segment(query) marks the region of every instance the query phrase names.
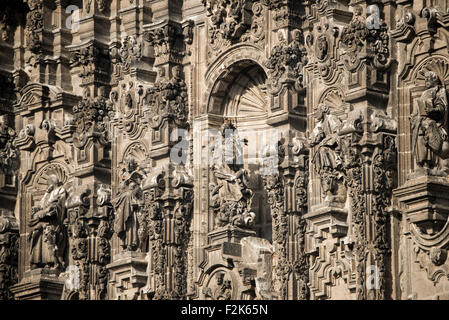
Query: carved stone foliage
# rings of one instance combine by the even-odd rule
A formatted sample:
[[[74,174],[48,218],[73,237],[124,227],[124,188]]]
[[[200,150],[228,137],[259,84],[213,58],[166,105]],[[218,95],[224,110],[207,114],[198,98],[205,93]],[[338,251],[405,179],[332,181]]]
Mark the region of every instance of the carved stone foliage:
[[[208,53],[209,58],[214,58],[227,48],[240,42],[248,42],[262,46],[265,40],[266,28],[265,22],[267,10],[261,1],[237,0],[202,0],[206,10],[206,14],[208,18],[208,38],[209,42]]]
[[[374,238],[372,241],[374,249],[372,253],[374,257],[371,261],[375,263],[379,277],[378,286],[375,293],[371,292],[367,297],[382,300],[386,298],[386,277],[388,263],[387,261],[391,248],[388,239],[389,216],[388,209],[391,205],[391,201],[392,191],[395,186],[395,177],[397,158],[397,153],[395,141],[395,136],[385,135],[383,138],[383,149],[374,155],[373,162],[374,181],[372,211],[373,216],[372,220],[374,227]]]
[[[284,209],[284,185],[282,177],[279,174],[274,176],[267,176],[264,180],[264,185],[268,195],[268,203],[270,207],[273,221],[273,242],[277,256],[273,279],[274,291],[279,293],[281,299],[287,296],[287,289],[288,275],[290,271],[286,254],[286,236],[288,233],[288,219]]]
[[[265,63],[265,67],[269,70],[268,73],[269,78],[268,79],[272,92],[274,93],[279,91],[282,85],[282,83],[289,80],[294,82],[296,90],[300,90],[303,86],[303,68],[307,63],[307,55],[303,44],[304,42],[303,36],[301,30],[293,30],[293,39],[289,45],[282,30],[278,30],[278,43],[273,47],[269,58]]]
[[[215,164],[212,169],[216,181],[210,184],[210,192],[211,206],[214,212],[216,227],[223,227],[229,224],[243,228],[251,227],[255,217],[254,213],[250,211],[252,202],[253,192],[248,186],[248,173],[243,167],[243,146],[235,127],[231,123],[227,123],[222,126],[222,139],[217,139],[212,151]]]
[[[265,39],[265,27],[264,29],[265,17],[266,16],[264,7],[261,3],[255,2],[252,5],[252,11],[253,13],[251,26],[249,30],[246,34],[242,36],[242,41],[250,41],[253,43],[262,45]]]
[[[73,139],[74,143],[77,148],[83,148],[91,137],[92,138],[102,144],[107,146],[109,138],[109,123],[111,118],[113,118],[114,114],[111,101],[108,101],[104,87],[100,91],[100,96],[93,98],[90,95],[90,89],[86,88],[84,92],[84,97],[77,105],[73,107],[74,118],[73,121],[74,130],[73,135]]]
[[[41,39],[43,28],[43,21],[44,17],[43,6],[43,0],[27,0],[27,3],[30,10],[27,14],[26,21],[26,28],[25,32],[27,48],[34,53],[40,53],[42,49],[42,43]]]
[[[207,15],[209,18],[210,25],[209,30],[209,39],[213,49],[217,49],[221,46],[225,46],[238,40],[251,25],[250,15],[251,5],[251,1],[245,0],[203,0],[203,4],[206,8]]]
[[[165,120],[171,120],[179,127],[184,127],[187,125],[188,115],[187,87],[182,75],[182,69],[179,65],[172,68],[172,76],[170,79],[165,73],[165,69],[161,68],[159,70],[159,77],[154,86],[148,88],[145,93],[143,102],[144,104],[146,116],[152,128],[159,128]]]
[[[157,66],[168,62],[178,64],[182,64],[182,60],[186,54],[186,46],[192,43],[193,37],[193,23],[189,21],[183,26],[179,24],[170,22],[162,26],[156,25],[144,34],[144,38],[154,50],[155,64]]]
[[[110,61],[109,50],[94,42],[84,47],[77,49],[71,49],[70,64],[70,68],[79,68],[79,76],[82,80],[82,84],[85,85],[91,84],[97,82],[102,84],[106,84],[109,82],[110,72]]]
[[[388,67],[390,59],[389,44],[389,35],[386,23],[381,19],[378,5],[369,5],[366,10],[366,15],[363,14],[363,9],[359,6],[355,6],[352,20],[349,25],[344,28],[341,35],[341,40],[344,46],[344,54],[347,56],[344,59],[346,67],[350,70],[354,70],[360,65],[361,59],[367,57],[375,68],[382,69]]]
[[[0,300],[12,300],[13,296],[10,290],[11,286],[17,283],[18,279],[17,271],[19,248],[19,244],[18,225],[11,213],[2,212],[0,215]]]
[[[0,172],[10,177],[14,176],[15,172],[18,168],[19,153],[14,144],[14,140],[16,136],[15,131],[5,123],[5,119],[1,119],[3,120],[0,124]],[[10,181],[11,185],[12,181]]]
[[[396,179],[395,175],[397,154],[394,135],[382,134],[382,144],[372,152],[372,165],[370,169],[361,156],[357,141],[347,137],[345,141],[344,166],[346,173],[346,180],[350,199],[353,245],[353,252],[355,260],[355,271],[357,275],[356,294],[357,299],[386,299],[386,271],[390,249],[388,238],[389,218],[388,209],[391,205],[391,197]],[[366,169],[372,170],[373,178],[373,186],[371,191],[366,188]],[[376,286],[367,284],[371,275],[367,272],[376,272]],[[373,229],[372,235],[366,231],[368,227]]]
[[[274,254],[273,283],[275,293],[279,299],[292,299],[307,300],[309,296],[309,271],[308,256],[305,252],[305,243],[306,221],[302,215],[307,206],[308,160],[302,139],[296,138],[286,145],[292,150],[285,150],[284,144],[278,144],[279,163],[283,162],[285,154],[292,154],[294,158],[290,167],[285,168],[279,167],[280,172],[272,175],[263,176],[264,187],[267,193],[267,202],[270,207],[272,219]],[[288,254],[294,250],[293,254]],[[293,176],[290,171],[294,172]]]

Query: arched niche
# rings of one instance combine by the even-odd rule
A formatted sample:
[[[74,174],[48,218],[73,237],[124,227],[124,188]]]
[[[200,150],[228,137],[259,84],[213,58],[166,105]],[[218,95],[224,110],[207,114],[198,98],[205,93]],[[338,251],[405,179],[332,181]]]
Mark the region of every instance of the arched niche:
[[[230,65],[220,72],[210,88],[205,107],[207,117],[215,120],[208,123],[208,129],[220,130],[220,126],[226,121],[230,121],[237,129],[239,137],[247,141],[243,149],[244,166],[249,174],[249,187],[254,193],[251,209],[256,215],[256,224],[255,228],[258,236],[271,240],[271,215],[267,204],[260,170],[262,162],[260,157],[264,148],[271,139],[271,127],[267,124],[269,99],[266,85],[267,76],[263,67],[258,61],[246,58],[241,59]]]

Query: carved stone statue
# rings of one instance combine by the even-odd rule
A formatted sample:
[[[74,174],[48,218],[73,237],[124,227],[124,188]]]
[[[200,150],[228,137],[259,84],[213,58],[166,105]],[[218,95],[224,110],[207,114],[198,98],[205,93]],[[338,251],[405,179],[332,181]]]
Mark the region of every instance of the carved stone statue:
[[[67,194],[66,190],[61,184],[59,179],[55,174],[50,174],[48,181],[48,187],[42,199],[40,200],[39,205],[33,208],[31,218],[29,222],[30,231],[29,235],[30,263],[32,269],[42,267],[49,267],[53,269],[59,269],[63,267],[63,260],[66,243],[66,239],[63,227],[63,223],[65,216],[65,202]]]
[[[320,175],[322,191],[325,196],[325,202],[333,201],[340,202],[344,202],[343,178],[342,169],[342,159],[340,155],[340,146],[338,134],[342,126],[341,120],[336,116],[329,113],[329,106],[321,103],[315,110],[314,115],[318,122],[316,124],[309,139],[309,146],[315,148],[312,159],[316,172]]]
[[[217,272],[215,275],[215,283],[213,283],[211,287],[207,287],[205,290],[205,296],[210,299],[215,300],[231,300],[232,290],[232,284],[230,280],[225,280],[225,273],[223,272]]]
[[[116,198],[113,201],[113,205],[115,213],[114,231],[121,240],[121,245],[124,250],[135,250],[139,247],[138,230],[138,221],[137,214],[141,207],[142,195],[141,183],[143,178],[142,174],[135,159],[131,158],[126,160],[125,163],[126,167],[123,169],[122,173],[120,189],[117,194]]]
[[[413,142],[413,149],[416,159],[417,164],[421,167],[427,169],[434,169],[433,173],[443,172],[443,160],[448,158],[449,154],[448,127],[448,105],[447,92],[437,74],[432,71],[428,71],[425,76],[426,82],[426,89],[422,94],[418,101],[418,113],[412,116]]]
[[[217,182],[210,185],[211,198],[212,206],[216,215],[215,220],[217,226],[221,227],[230,223],[240,227],[247,227],[254,221],[254,213],[250,212],[251,203],[253,195],[253,191],[248,188],[248,174],[247,170],[243,168],[243,151],[241,143],[235,128],[232,124],[225,124],[222,129],[223,145],[215,145],[214,150],[214,159],[213,172]]]

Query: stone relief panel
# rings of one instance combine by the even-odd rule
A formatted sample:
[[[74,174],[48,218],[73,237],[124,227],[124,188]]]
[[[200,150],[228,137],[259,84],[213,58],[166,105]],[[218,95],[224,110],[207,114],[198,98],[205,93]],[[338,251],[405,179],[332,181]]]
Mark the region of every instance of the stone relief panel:
[[[266,32],[264,21],[267,15],[267,11],[266,7],[262,2],[243,0],[230,1],[216,0],[203,0],[203,4],[205,8],[208,19],[208,37],[209,41],[208,56],[211,61],[214,58],[225,49],[240,42],[249,42],[254,44],[263,46]]]

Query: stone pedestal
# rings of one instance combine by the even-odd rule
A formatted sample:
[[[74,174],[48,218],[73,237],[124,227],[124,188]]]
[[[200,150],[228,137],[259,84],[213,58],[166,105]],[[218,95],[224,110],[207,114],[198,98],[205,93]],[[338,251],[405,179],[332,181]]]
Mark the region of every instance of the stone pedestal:
[[[209,243],[214,244],[229,242],[232,243],[239,243],[242,238],[250,236],[256,236],[256,232],[252,230],[243,229],[230,225],[224,227],[213,231],[208,234]]]
[[[147,266],[146,255],[145,253],[131,252],[124,252],[114,256],[114,261],[106,266],[110,275],[110,280],[108,286],[109,299],[116,300],[128,300],[137,299],[141,288],[145,286],[147,281]]]
[[[347,210],[340,207],[335,206],[326,203],[314,206],[311,211],[304,216],[305,219],[309,220],[316,229],[314,232],[315,237],[319,238],[321,234],[321,231],[327,232],[335,238],[342,237],[346,236],[348,231],[347,216],[348,215]]]
[[[401,203],[405,205],[405,212],[410,223],[416,225],[424,234],[431,235],[440,231],[445,225],[449,215],[449,179],[444,177],[428,176],[424,175],[409,180],[402,186],[394,191],[394,195]]]
[[[60,271],[45,269],[35,269],[24,273],[24,277],[20,283],[12,287],[11,290],[16,300],[60,300],[64,285],[64,280],[58,277]]]
[[[208,234],[210,244],[204,248],[204,257],[199,266],[202,271],[198,279],[200,290],[199,299],[253,299],[257,296],[262,297],[255,288],[255,280],[264,277],[268,278],[268,273],[271,272],[271,260],[268,266],[264,265],[262,260],[267,255],[271,256],[272,252],[267,252],[266,248],[271,248],[271,244],[266,240],[259,238],[255,238],[256,231],[242,229],[234,226],[229,225],[213,231]],[[227,298],[219,297],[215,293],[228,290],[232,291]],[[257,275],[260,268],[260,276]],[[222,281],[217,280],[221,276]]]

